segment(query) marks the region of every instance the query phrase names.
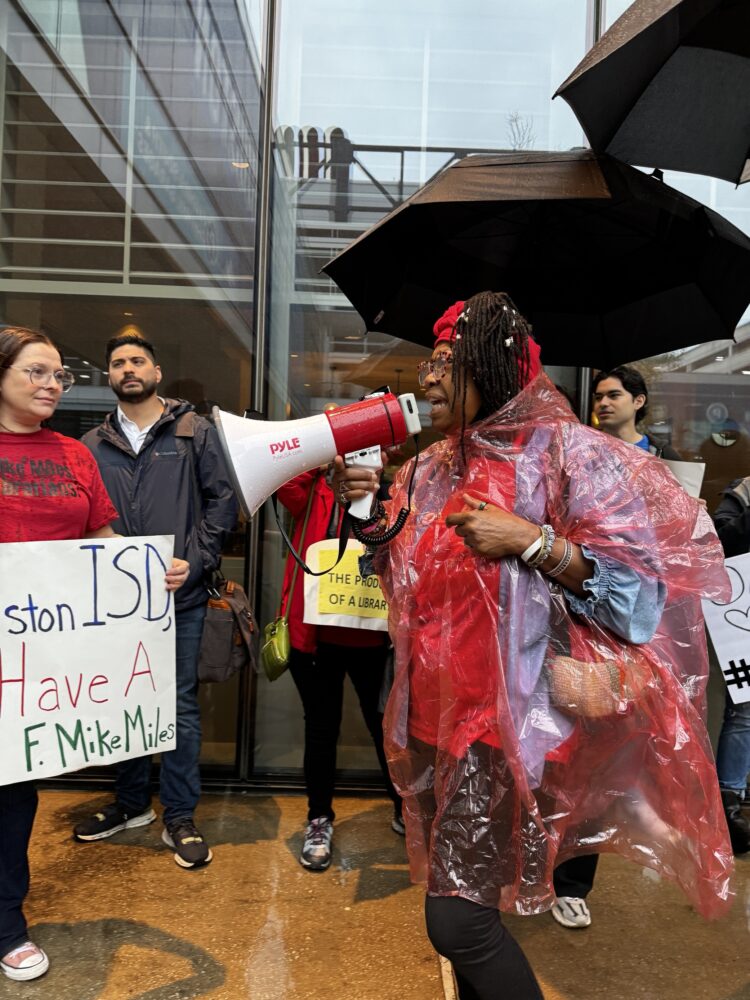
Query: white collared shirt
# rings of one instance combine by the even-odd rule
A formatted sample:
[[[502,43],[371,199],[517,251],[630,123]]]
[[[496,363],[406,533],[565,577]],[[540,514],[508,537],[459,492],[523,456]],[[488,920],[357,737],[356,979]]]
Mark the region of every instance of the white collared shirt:
[[[139,454],[148,433],[160,417],[142,429],[137,424],[126,416],[118,404],[117,411],[117,415],[120,426],[131,447],[135,454]],[[164,406],[164,401],[159,398]]]

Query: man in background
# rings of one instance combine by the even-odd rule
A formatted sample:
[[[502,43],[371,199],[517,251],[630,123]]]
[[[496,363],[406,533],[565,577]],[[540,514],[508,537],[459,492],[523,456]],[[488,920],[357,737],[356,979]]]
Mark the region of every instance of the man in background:
[[[199,763],[201,736],[197,667],[208,596],[205,579],[219,566],[223,543],[236,522],[238,510],[215,427],[184,400],[161,398],[156,392],[162,376],[153,345],[139,336],[129,334],[111,338],[105,349],[110,386],[120,402],[100,426],[88,432],[82,439],[97,460],[106,488],[121,517],[112,524],[115,531],[126,536],[174,534],[174,555],[190,563],[187,580],[175,596],[177,725],[175,749],[161,754],[160,791],[164,825],[162,840],[173,849],[176,863],[185,869],[203,866],[212,861],[212,852],[192,820],[200,795]],[[157,818],[151,806],[151,758],[147,756],[123,762],[116,767],[115,801],[74,827],[75,839],[87,842],[105,839],[125,829],[147,825]]]
[[[680,455],[668,445],[660,446],[638,430],[636,425],[645,421],[648,410],[648,390],[643,376],[634,367],[622,365],[608,372],[600,371],[593,380],[593,412],[597,419],[599,429],[604,432],[643,449],[660,458],[680,461]]]

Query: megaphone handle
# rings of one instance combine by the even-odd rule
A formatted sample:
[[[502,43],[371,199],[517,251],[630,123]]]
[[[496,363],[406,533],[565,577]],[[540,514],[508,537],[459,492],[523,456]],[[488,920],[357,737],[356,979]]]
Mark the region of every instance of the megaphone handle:
[[[381,447],[379,445],[349,453],[344,456],[344,462],[347,467],[363,467],[377,472],[382,469],[381,452]],[[370,517],[373,505],[373,496],[369,494],[359,499],[351,502],[348,508],[349,515],[360,520],[365,520]]]

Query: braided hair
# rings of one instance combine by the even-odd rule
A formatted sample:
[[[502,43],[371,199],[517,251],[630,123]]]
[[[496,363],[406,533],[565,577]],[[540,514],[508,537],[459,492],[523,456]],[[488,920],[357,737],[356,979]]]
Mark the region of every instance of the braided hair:
[[[453,342],[453,388],[464,408],[469,374],[473,379],[482,398],[482,406],[476,417],[480,419],[498,410],[521,391],[528,381],[531,363],[529,348],[530,326],[507,294],[485,291],[475,295],[466,302],[455,326],[455,338]],[[465,429],[465,414],[462,418],[462,436]]]

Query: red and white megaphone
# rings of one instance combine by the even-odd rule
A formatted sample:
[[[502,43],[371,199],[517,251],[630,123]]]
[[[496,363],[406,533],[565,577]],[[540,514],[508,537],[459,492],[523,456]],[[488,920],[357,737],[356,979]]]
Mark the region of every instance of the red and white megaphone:
[[[381,467],[381,449],[401,444],[411,435],[418,434],[421,429],[414,393],[407,393],[396,397],[390,391],[376,392],[355,403],[321,414],[297,420],[270,422],[247,419],[213,407],[213,417],[236,492],[246,515],[251,517],[278,488],[298,475],[333,461],[335,455],[343,455],[347,464],[377,469]],[[372,501],[368,496],[351,504],[349,511],[352,516],[363,519],[369,517]]]

